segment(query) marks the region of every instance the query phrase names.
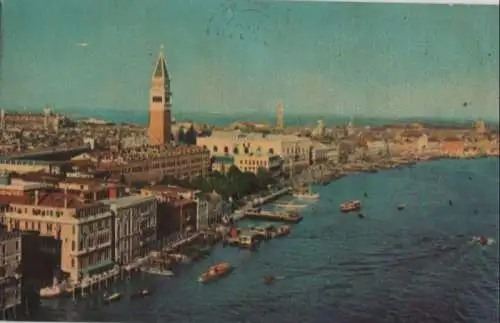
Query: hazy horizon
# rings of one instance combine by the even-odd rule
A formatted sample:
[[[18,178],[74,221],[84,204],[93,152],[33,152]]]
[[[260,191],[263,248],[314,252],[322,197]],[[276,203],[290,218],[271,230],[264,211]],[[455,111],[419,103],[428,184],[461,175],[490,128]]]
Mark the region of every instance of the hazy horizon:
[[[275,2],[178,0],[78,1],[46,0],[42,2],[18,0],[5,2],[3,10],[4,50],[0,103],[4,108],[39,107],[49,103],[61,111],[75,111],[99,107],[127,112],[147,113],[149,85],[153,67],[160,45],[164,44],[168,67],[172,76],[173,114],[202,112],[272,114],[278,101],[283,100],[288,115],[362,116],[369,118],[420,118],[462,120],[481,118],[498,122],[499,89],[498,64],[499,15],[497,6],[459,6],[406,4],[314,3]]]

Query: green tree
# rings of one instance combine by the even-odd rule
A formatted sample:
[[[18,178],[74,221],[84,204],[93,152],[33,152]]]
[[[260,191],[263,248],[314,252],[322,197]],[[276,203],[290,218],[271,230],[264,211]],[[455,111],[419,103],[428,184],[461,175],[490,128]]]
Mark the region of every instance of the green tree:
[[[195,130],[193,125],[192,124],[185,134],[184,139],[186,144],[192,145],[196,145],[196,139],[197,135],[196,130]]]

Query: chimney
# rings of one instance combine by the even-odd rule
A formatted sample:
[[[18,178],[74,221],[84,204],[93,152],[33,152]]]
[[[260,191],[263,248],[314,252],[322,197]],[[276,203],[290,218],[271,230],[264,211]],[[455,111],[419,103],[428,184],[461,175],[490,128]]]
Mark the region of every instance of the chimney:
[[[34,202],[35,206],[39,204],[39,191],[37,190],[35,190],[34,195]]]

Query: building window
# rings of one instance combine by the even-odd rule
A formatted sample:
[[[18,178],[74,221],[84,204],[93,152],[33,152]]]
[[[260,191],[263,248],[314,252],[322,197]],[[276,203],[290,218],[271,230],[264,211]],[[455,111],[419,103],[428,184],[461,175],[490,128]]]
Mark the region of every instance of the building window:
[[[237,155],[238,153],[239,155],[239,151],[238,147],[234,147],[233,152],[233,153]]]
[[[71,249],[73,252],[75,249],[75,242],[73,239]]]
[[[19,241],[16,241],[16,251],[20,250],[19,249]]]
[[[71,267],[74,268],[75,266],[75,260],[73,257],[71,260]]]
[[[273,148],[269,148],[269,154],[274,154],[274,149]]]
[[[215,144],[213,147],[213,152],[216,153],[218,152],[218,148]]]
[[[162,103],[163,101],[162,97],[160,96],[153,96],[152,100],[154,104],[155,103]]]

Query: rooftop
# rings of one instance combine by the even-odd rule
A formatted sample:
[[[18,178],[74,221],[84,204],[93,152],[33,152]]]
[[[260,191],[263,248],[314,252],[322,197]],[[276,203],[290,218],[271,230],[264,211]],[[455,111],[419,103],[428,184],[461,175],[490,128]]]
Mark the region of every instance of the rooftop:
[[[44,183],[34,182],[25,181],[20,179],[11,179],[11,183],[10,185],[6,184],[0,184],[0,189],[7,190],[13,190],[26,191],[44,188],[48,186],[48,185]]]
[[[146,196],[134,195],[130,195],[132,196],[118,197],[120,198],[102,200],[101,202],[105,204],[114,205],[118,206],[116,207],[118,208],[122,208],[148,201],[154,200],[154,197]]]
[[[289,141],[306,140],[310,140],[307,138],[302,138],[298,136],[294,135],[278,134],[264,134],[255,132],[253,133],[246,133],[239,131],[213,131],[211,136],[207,138],[214,138],[231,140],[235,139],[248,140],[257,140],[280,141]]]

